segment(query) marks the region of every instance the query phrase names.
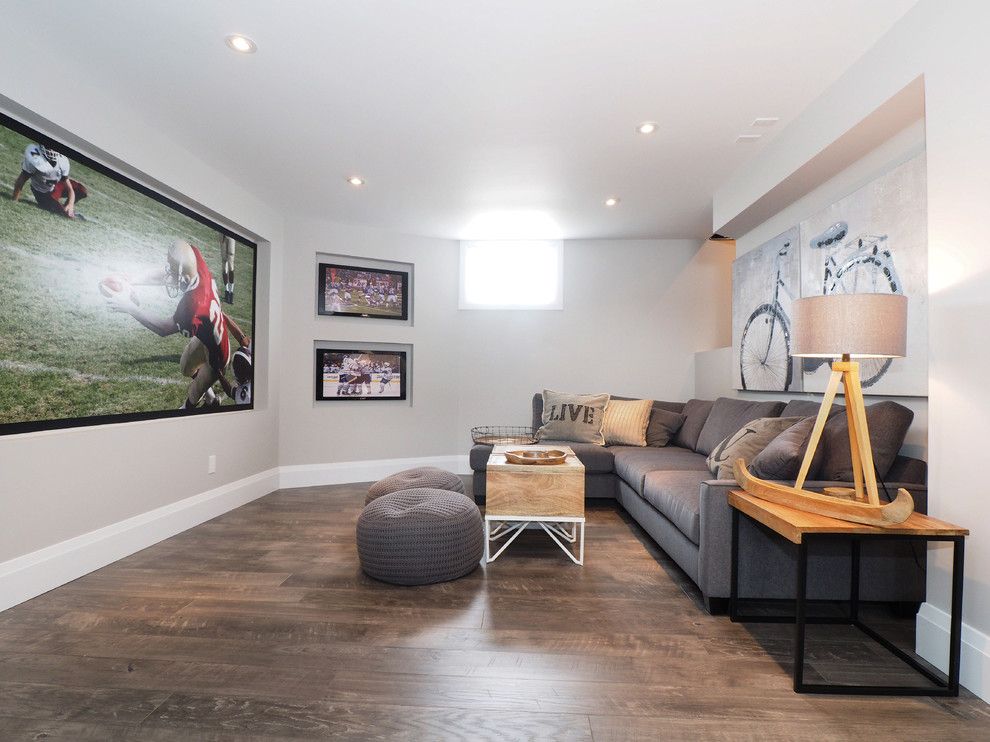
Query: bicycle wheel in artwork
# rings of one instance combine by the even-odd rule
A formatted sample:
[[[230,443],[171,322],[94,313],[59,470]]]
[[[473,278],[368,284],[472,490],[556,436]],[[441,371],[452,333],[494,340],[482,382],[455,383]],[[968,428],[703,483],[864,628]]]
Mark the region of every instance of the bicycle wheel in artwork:
[[[736,389],[752,391],[796,391],[801,389],[801,376],[795,373],[795,360],[791,355],[791,307],[793,299],[799,295],[800,282],[799,255],[799,230],[795,227],[734,260],[733,266],[733,370]]]
[[[866,394],[927,396],[927,259],[926,172],[924,155],[920,154],[891,170],[853,193],[802,222],[800,226],[800,296],[844,293],[894,293],[908,296],[907,356],[901,359],[864,360],[859,363],[862,385]],[[804,391],[823,391],[828,377],[828,364],[815,359],[804,359],[801,375]]]

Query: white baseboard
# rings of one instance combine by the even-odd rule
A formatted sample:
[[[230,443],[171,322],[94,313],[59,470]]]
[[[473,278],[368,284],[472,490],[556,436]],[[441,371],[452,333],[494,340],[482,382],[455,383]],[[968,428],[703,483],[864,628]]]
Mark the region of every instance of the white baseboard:
[[[964,622],[962,626],[961,643],[960,684],[985,701],[990,702],[990,637]],[[950,626],[950,618],[948,613],[927,602],[922,605],[917,617],[916,638],[916,650],[919,655],[945,673],[948,668],[948,653]]]
[[[274,468],[7,561],[0,563],[0,612],[23,602],[281,488],[373,481],[401,470],[421,466],[435,466],[463,474],[470,474],[467,455],[443,456],[344,462]]]
[[[373,481],[405,469],[424,466],[430,466],[442,468],[464,475],[471,473],[467,455],[449,455],[443,456],[371,460],[286,466],[280,467],[279,488],[290,488]]]
[[[0,612],[30,599],[249,502],[277,489],[279,480],[278,468],[268,470],[44,548],[7,561],[0,564]]]

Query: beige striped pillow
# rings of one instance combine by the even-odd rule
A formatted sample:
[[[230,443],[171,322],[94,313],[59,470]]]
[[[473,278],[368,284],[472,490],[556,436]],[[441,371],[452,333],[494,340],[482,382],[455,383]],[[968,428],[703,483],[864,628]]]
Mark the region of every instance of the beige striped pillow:
[[[619,400],[611,399],[606,407],[604,416],[603,433],[606,445],[616,445],[647,446],[646,433],[652,408],[652,400]]]

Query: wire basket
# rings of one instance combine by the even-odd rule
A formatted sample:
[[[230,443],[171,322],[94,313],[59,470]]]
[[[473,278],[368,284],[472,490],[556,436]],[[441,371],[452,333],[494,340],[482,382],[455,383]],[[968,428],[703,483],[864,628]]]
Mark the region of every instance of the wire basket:
[[[533,428],[529,426],[476,426],[471,429],[472,440],[476,444],[505,445],[524,445],[536,443],[536,439]]]

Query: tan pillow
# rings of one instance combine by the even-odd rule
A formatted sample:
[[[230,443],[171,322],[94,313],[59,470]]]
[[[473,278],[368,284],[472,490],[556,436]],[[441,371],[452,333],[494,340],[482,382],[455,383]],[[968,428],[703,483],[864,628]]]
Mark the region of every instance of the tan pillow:
[[[800,421],[802,417],[767,417],[750,421],[737,431],[723,439],[712,451],[706,460],[709,470],[718,479],[733,480],[733,464],[736,459],[741,458],[748,463],[782,432]]]
[[[579,395],[562,393],[551,390],[543,390],[543,402],[542,425],[537,432],[537,439],[542,440],[584,442],[603,446],[605,442],[602,432],[605,409],[609,401],[609,394],[589,395]]]
[[[603,432],[605,443],[609,445],[647,446],[646,434],[652,408],[652,400],[619,400],[611,399],[605,409]]]

